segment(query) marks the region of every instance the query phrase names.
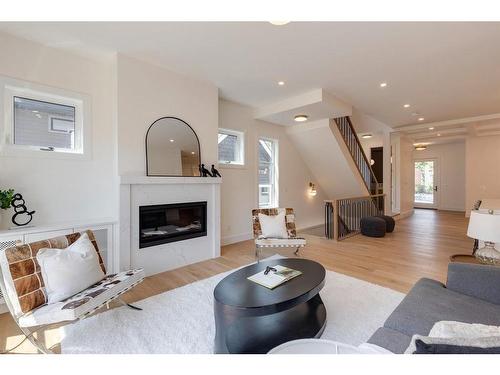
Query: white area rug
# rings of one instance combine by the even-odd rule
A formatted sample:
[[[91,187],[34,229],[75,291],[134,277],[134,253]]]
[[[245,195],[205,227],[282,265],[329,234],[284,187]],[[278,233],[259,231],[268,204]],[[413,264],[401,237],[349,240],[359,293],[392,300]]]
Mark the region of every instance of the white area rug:
[[[145,353],[198,354],[213,353],[213,342],[215,331],[213,312],[213,291],[218,282],[231,272],[227,272],[145,299],[133,304],[144,309],[142,312],[123,307],[117,308],[94,316],[63,328],[62,353]],[[329,339],[357,346],[367,340],[383,324],[385,320],[404,297],[403,293],[327,270],[325,287],[320,293],[327,310],[327,324],[322,338]],[[280,258],[278,255],[267,259]]]

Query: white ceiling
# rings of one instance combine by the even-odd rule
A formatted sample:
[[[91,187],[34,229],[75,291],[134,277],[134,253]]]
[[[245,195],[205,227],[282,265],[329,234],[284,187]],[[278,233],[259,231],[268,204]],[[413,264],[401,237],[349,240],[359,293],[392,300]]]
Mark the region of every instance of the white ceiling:
[[[274,26],[266,22],[200,23],[171,22],[165,23],[105,23],[0,23],[0,30],[60,48],[68,49],[85,55],[103,56],[116,51],[212,82],[219,86],[222,97],[254,107],[261,107],[318,88],[322,88],[371,116],[392,126],[399,126],[416,122],[416,117],[410,114],[417,110],[426,121],[439,121],[500,112],[500,23],[373,23],[293,22],[283,26]],[[389,86],[383,89],[379,87],[379,82],[387,82]],[[413,105],[408,110],[401,107],[406,103]],[[283,87],[276,84],[281,80],[287,82]]]

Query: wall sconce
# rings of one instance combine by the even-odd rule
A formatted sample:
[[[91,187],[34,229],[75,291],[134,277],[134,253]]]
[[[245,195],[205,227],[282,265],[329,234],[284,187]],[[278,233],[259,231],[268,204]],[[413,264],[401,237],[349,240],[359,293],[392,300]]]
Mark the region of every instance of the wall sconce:
[[[315,196],[317,195],[317,191],[315,186],[316,185],[311,182],[309,184],[310,189],[309,192],[310,197],[311,196]]]

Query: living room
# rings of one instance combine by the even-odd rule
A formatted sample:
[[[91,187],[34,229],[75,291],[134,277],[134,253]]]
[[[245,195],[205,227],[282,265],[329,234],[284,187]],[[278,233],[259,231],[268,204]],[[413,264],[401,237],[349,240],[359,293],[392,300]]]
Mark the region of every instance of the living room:
[[[153,22],[149,17],[124,15],[116,19],[107,14],[101,23],[90,15],[71,22],[58,22],[52,17],[23,19],[12,6],[11,17],[0,22],[0,135],[0,264],[1,268],[0,351],[5,354],[93,354],[255,354],[445,354],[500,354],[500,251],[500,169],[499,53],[493,48],[500,35],[499,22],[340,22],[315,15],[278,22],[265,11],[250,19],[230,13],[224,23],[219,16],[190,18],[179,10],[179,18]],[[269,356],[255,356],[263,366]],[[350,14],[348,21],[363,20]]]

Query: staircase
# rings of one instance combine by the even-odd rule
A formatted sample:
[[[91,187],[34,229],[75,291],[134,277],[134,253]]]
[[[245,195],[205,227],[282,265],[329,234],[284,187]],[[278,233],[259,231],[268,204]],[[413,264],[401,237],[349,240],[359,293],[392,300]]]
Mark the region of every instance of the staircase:
[[[367,216],[384,215],[384,207],[385,195],[382,191],[368,159],[365,154],[349,117],[345,116],[333,119],[336,125],[354,163],[370,195],[348,198],[329,200],[325,202],[325,236],[331,239],[342,240],[360,233],[360,219]]]
[[[334,120],[339,130],[357,168],[363,180],[368,191],[372,194],[379,194],[379,185],[376,177],[371,167],[370,163],[363,150],[358,137],[348,116],[336,118]]]

